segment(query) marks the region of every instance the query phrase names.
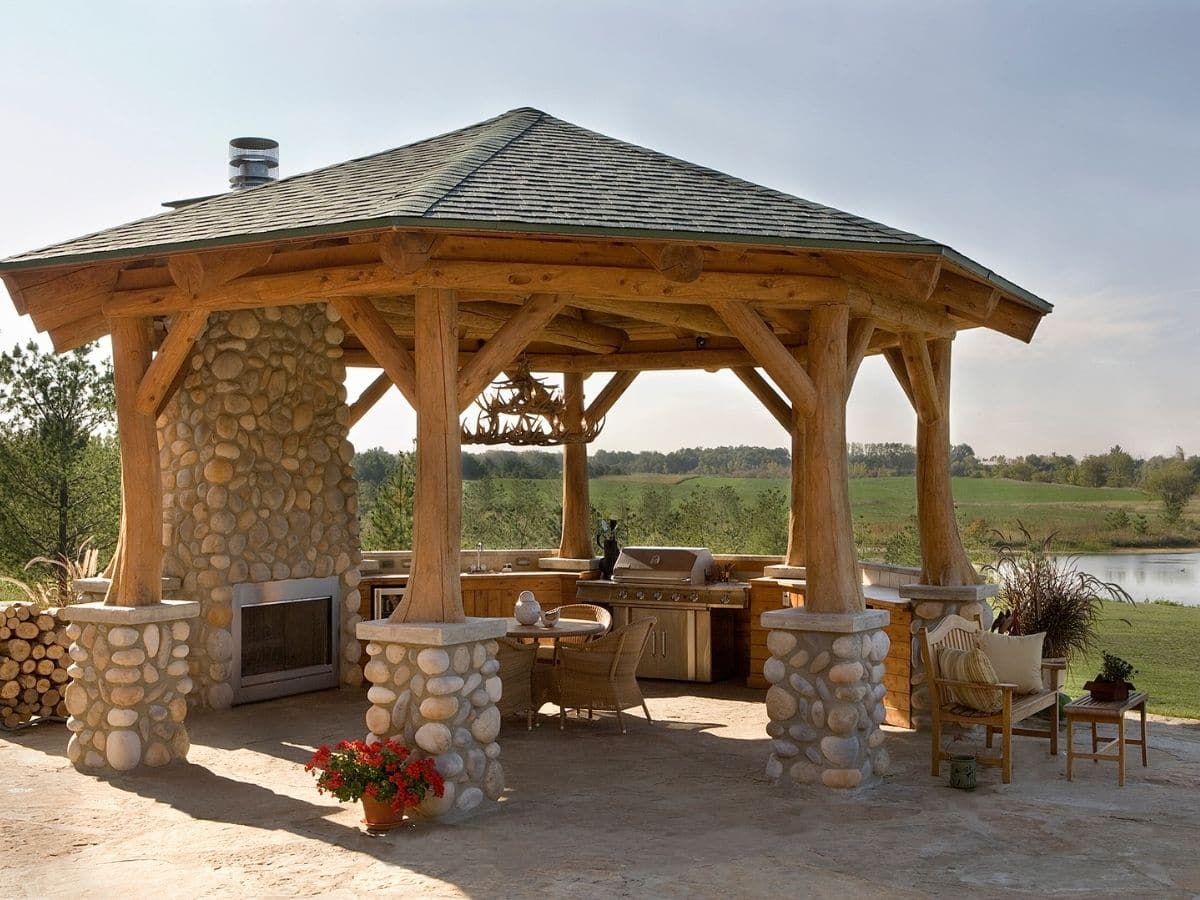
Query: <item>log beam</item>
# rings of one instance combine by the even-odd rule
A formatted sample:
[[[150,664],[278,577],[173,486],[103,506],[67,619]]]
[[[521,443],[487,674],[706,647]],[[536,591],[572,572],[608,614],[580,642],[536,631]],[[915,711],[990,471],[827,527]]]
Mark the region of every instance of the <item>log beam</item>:
[[[916,401],[905,363],[903,354],[899,347],[889,347],[884,349],[882,353],[899,385],[905,394],[915,411]]]
[[[233,250],[175,254],[167,258],[167,266],[172,279],[178,289],[194,300],[198,300],[207,293],[243,275],[267,264],[273,253],[273,247],[264,245]]]
[[[106,605],[145,606],[161,602],[163,508],[158,439],[153,413],[140,412],[137,405],[138,390],[151,364],[151,320],[143,318],[112,321],[111,328],[118,434],[120,445],[122,510],[117,552],[112,565],[112,579],[104,601]]]
[[[850,322],[847,343],[847,398],[852,390],[861,364],[869,349],[871,341],[875,331],[875,323],[873,319],[867,318],[853,318]]]
[[[528,344],[536,333],[552,320],[565,305],[565,298],[551,294],[535,294],[501,326],[491,339],[463,366],[457,377],[457,395],[459,412],[466,409],[492,380],[509,365]]]
[[[460,571],[462,482],[460,430],[456,388],[457,376],[456,299],[452,291],[428,289],[416,292],[417,329],[415,336],[417,441],[412,569],[405,598],[389,618],[394,622],[465,622],[461,591]]]
[[[407,294],[418,288],[443,288],[469,292],[545,292],[613,299],[628,302],[647,301],[706,304],[732,297],[785,305],[798,305],[846,300],[848,285],[839,278],[813,275],[769,275],[753,273],[705,272],[687,285],[670,281],[652,269],[478,261],[431,261],[413,274],[400,274],[385,264],[337,267],[280,274],[251,276],[213,289],[196,298],[177,287],[160,287],[114,292],[102,307],[107,316],[161,315],[187,308],[239,309],[310,302],[341,296]]]
[[[592,554],[592,526],[588,477],[587,444],[582,442],[563,444],[562,526],[559,555],[564,558],[575,559],[590,558]],[[584,376],[566,372],[563,376],[564,417],[567,427],[572,430],[581,429],[585,415],[584,404]]]
[[[791,407],[759,373],[755,368],[748,366],[739,366],[731,369],[734,375],[739,378],[766,409],[789,433],[793,428],[793,415]]]
[[[381,261],[390,269],[401,275],[409,275],[421,269],[428,261],[437,243],[437,236],[427,233],[397,232],[387,232],[380,236],[378,247]]]
[[[814,386],[809,376],[773,331],[752,308],[745,304],[726,301],[714,304],[714,309],[739,339],[747,350],[783,391],[799,414],[807,416],[812,414],[818,399]]]
[[[356,401],[349,406],[349,415],[348,426],[352,427],[365,416],[394,384],[388,373],[384,372],[371,382],[362,392]]]
[[[34,276],[24,276],[19,273],[6,273],[6,283],[20,285],[20,297],[38,331],[53,331],[72,324],[82,319],[93,319],[101,313],[102,301],[111,294],[117,282],[120,266],[113,262],[73,270],[34,282]]]
[[[417,404],[415,369],[413,357],[400,341],[370,300],[362,297],[337,297],[329,301],[359,339],[375,361],[388,375],[410,404],[415,408]],[[418,313],[418,332],[420,326]]]
[[[912,393],[912,397],[919,421],[927,424],[935,422],[943,413],[939,399],[939,392],[934,377],[927,340],[924,336],[910,333],[900,334],[900,348]]]
[[[808,368],[817,397],[813,412],[805,424],[804,454],[805,462],[804,504],[807,584],[805,608],[814,613],[856,613],[865,609],[857,563],[849,500],[845,421],[847,342],[849,311],[845,305],[822,305],[814,309],[811,321]]]
[[[921,583],[926,585],[957,586],[977,584],[982,581],[963,548],[954,509],[951,474],[949,417],[951,361],[951,340],[937,339],[929,343],[929,354],[937,398],[943,414],[935,420],[917,422],[917,503],[922,563]]]
[[[192,310],[178,314],[173,321],[165,339],[160,346],[137,389],[135,406],[139,414],[155,414],[165,406],[178,383],[177,377],[205,326],[209,315],[206,310]]]
[[[637,377],[638,371],[626,371],[615,373],[596,397],[587,407],[584,413],[584,421],[590,425],[599,421],[604,418],[615,403],[624,393]],[[566,375],[574,373],[563,373]]]
[[[689,283],[695,281],[703,271],[703,251],[698,245],[668,244],[657,247],[639,245],[635,247],[666,280],[681,283]]]
[[[644,301],[633,302],[580,296],[574,296],[571,301],[573,306],[597,312],[613,314],[670,328],[678,328],[704,335],[732,336],[732,334],[722,320],[710,309],[693,305]]]

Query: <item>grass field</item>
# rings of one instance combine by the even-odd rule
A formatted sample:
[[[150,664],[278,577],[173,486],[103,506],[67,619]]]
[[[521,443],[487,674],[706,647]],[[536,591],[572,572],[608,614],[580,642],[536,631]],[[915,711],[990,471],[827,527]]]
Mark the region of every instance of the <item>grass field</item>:
[[[988,535],[993,530],[1016,537],[1018,519],[1038,537],[1058,531],[1057,549],[1066,552],[1102,552],[1121,548],[1190,547],[1200,545],[1200,534],[1192,524],[1168,529],[1162,521],[1159,506],[1148,494],[1133,488],[1095,488],[994,479],[954,478],[953,489],[960,521]],[[623,498],[633,507],[646,487],[666,491],[674,504],[692,491],[731,487],[745,503],[751,503],[762,490],[774,489],[788,493],[788,480],[781,478],[732,478],[705,476],[642,475],[605,477],[591,480],[591,503],[603,515],[614,515]],[[915,477],[854,478],[850,482],[851,505],[858,529],[870,535],[870,543],[882,545],[888,535],[909,525],[916,513]],[[1145,518],[1146,530],[1141,535],[1131,528],[1115,530],[1105,521],[1108,513],[1118,511]],[[557,479],[539,482],[548,499],[556,502],[562,487]],[[1185,519],[1200,516],[1200,499],[1194,501]]]
[[[1200,656],[1194,651],[1200,634],[1200,607],[1183,607],[1160,604],[1124,604],[1108,603],[1103,610],[1096,649],[1071,665],[1065,690],[1074,698],[1084,693],[1082,685],[1099,672],[1102,652],[1106,650],[1131,662],[1137,670],[1132,683],[1149,695],[1148,711],[1158,714],[1200,719]]]

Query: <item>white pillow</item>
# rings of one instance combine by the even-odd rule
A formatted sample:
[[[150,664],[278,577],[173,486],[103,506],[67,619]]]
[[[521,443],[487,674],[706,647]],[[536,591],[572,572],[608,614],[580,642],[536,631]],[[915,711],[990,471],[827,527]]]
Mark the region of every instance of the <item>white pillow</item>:
[[[999,682],[1015,684],[1017,695],[1043,691],[1043,683],[1041,669],[1043,644],[1045,632],[1027,636],[1015,636],[981,631],[978,636],[978,645],[991,663]]]

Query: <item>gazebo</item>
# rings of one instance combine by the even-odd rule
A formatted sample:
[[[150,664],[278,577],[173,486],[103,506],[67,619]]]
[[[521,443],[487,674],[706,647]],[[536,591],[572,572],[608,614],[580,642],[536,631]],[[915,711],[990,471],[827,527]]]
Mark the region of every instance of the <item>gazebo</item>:
[[[126,770],[186,755],[186,705],[228,706],[239,637],[233,626],[241,594],[257,585],[301,582],[301,591],[327,590],[339,612],[342,683],[362,683],[359,639],[367,641],[371,734],[415,734],[423,752],[470,762],[435,815],[463,814],[502,791],[494,651],[504,620],[465,617],[460,590],[460,415],[493,380],[523,358],[534,372],[561,373],[570,424],[581,429],[603,417],[642,370],[732,370],[790,435],[792,460],[789,543],[781,574],[803,581],[804,607],[766,612],[768,707],[776,740],[769,771],[834,787],[858,787],[886,768],[881,731],[887,612],[866,609],[855,552],[847,484],[845,404],[864,356],[882,353],[916,411],[922,575],[904,594],[920,601],[914,630],[988,594],[960,543],[951,497],[949,411],[952,341],[958,330],[982,327],[1028,342],[1051,305],[944,245],[580,128],[534,109],[519,109],[445,135],[191,205],[5,260],[0,271],[14,303],[62,352],[110,334],[114,354],[123,503],[120,537],[104,602],[72,607],[71,760],[82,768]],[[360,579],[356,496],[347,431],[394,384],[416,410],[418,435],[413,563],[406,598],[388,621],[360,622],[355,591]],[[562,558],[591,557],[586,444],[564,445]],[[346,365],[378,368],[383,374],[352,403],[343,385]],[[584,378],[613,372],[603,389],[585,398]],[[164,582],[184,599],[163,600]]]

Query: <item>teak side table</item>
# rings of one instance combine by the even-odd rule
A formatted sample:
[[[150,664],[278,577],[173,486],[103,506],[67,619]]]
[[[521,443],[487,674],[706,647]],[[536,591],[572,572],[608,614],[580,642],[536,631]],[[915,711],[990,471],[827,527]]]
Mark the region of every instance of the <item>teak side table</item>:
[[[1147,694],[1136,690],[1124,701],[1098,701],[1086,696],[1072,702],[1065,707],[1067,734],[1067,780],[1072,781],[1074,759],[1108,760],[1118,762],[1118,786],[1125,785],[1126,745],[1141,746],[1142,766],[1147,766],[1147,729],[1146,710]],[[1073,747],[1073,728],[1076,720],[1091,722],[1091,753],[1076,752]],[[1125,713],[1136,708],[1140,713],[1140,740],[1126,738]],[[1100,747],[1097,726],[1101,723],[1117,725],[1117,737]],[[1117,753],[1110,753],[1115,748]]]

